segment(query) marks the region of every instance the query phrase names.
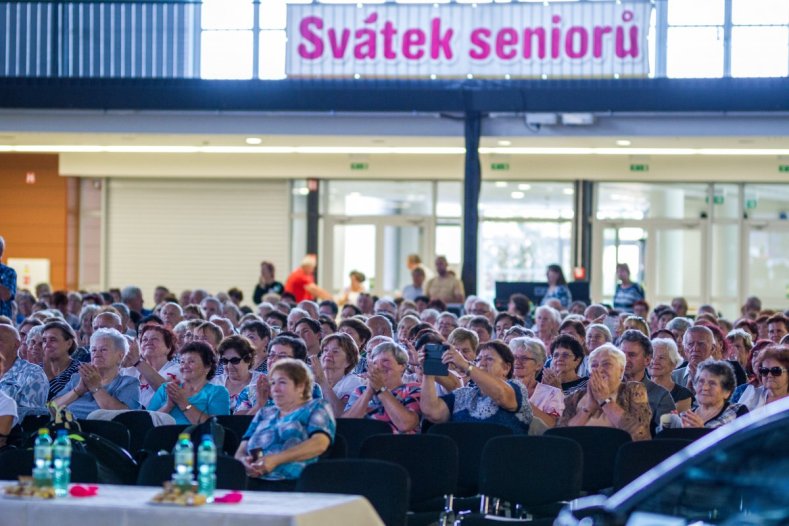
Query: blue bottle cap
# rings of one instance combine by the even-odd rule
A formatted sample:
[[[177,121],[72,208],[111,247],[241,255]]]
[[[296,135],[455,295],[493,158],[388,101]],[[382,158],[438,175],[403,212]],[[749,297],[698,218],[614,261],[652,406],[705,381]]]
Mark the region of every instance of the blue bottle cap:
[[[60,429],[57,433],[57,437],[66,436],[68,436],[68,431],[64,429]]]

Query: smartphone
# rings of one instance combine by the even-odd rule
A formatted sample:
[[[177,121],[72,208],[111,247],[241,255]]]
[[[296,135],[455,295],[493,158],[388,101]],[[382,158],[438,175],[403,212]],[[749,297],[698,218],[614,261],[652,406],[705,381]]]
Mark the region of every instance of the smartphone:
[[[442,363],[441,359],[444,352],[449,349],[449,346],[444,344],[427,343],[424,348],[426,355],[423,370],[424,374],[435,376],[448,376],[449,373],[447,364]]]

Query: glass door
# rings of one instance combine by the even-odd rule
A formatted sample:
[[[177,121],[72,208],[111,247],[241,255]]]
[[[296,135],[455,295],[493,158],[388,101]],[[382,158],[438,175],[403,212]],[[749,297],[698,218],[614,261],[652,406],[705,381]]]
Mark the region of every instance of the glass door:
[[[329,268],[324,270],[324,279],[328,279],[325,286],[337,296],[350,284],[349,273],[355,269],[365,274],[365,290],[380,297],[387,296],[395,297],[403,287],[411,282],[410,273],[405,265],[408,254],[419,254],[427,261],[432,254],[427,253],[429,231],[427,218],[385,217],[359,218],[345,217],[328,219],[326,225],[328,241],[326,247],[328,252],[325,256],[331,263]]]
[[[593,260],[601,262],[601,267],[592,269],[597,279],[592,279],[592,298],[599,298],[608,303],[612,303],[616,285],[616,263],[627,263],[631,271],[631,276],[634,281],[644,284],[646,280],[644,273],[646,257],[648,233],[641,223],[617,222],[602,222],[598,224],[598,232],[594,239],[601,240],[594,243],[594,250],[600,252]]]
[[[748,295],[756,295],[762,300],[763,308],[784,309],[789,299],[789,225],[784,221],[748,221]]]

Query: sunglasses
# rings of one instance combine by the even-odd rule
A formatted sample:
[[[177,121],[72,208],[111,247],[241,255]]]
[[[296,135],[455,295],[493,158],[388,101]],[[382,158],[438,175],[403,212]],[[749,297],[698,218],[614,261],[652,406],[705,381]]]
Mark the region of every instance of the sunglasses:
[[[223,365],[231,364],[233,365],[237,365],[243,361],[242,358],[238,357],[235,357],[231,358],[220,358],[219,363]]]
[[[768,376],[768,374],[774,377],[779,377],[788,369],[781,367],[773,367],[771,368],[758,368],[758,372],[760,376],[764,377]]]

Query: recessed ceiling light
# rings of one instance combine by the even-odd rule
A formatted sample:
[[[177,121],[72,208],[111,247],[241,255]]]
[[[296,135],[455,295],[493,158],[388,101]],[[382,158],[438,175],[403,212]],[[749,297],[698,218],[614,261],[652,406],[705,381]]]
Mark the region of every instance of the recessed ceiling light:
[[[630,140],[617,140],[616,143],[616,145],[621,146],[629,146],[632,144]]]
[[[525,197],[525,193],[520,191],[514,191],[511,193],[511,197],[515,199],[521,199]]]
[[[529,184],[521,183],[523,184],[518,184],[518,189],[521,190],[526,191],[531,189],[531,185]]]
[[[495,182],[495,187],[498,188],[506,188],[508,185],[508,183],[504,181],[499,181]]]
[[[251,145],[259,145],[262,143],[262,139],[257,137],[249,137],[245,139],[246,144]]]
[[[496,143],[500,146],[509,146],[513,143],[511,141],[507,140],[500,140]]]
[[[572,195],[574,194],[574,190],[571,188],[566,188],[562,190],[565,195]]]

